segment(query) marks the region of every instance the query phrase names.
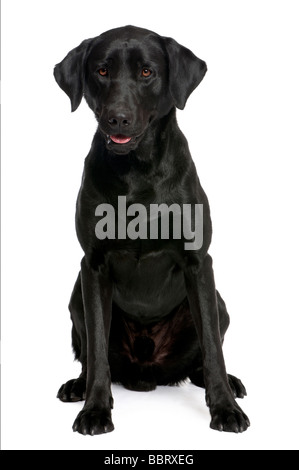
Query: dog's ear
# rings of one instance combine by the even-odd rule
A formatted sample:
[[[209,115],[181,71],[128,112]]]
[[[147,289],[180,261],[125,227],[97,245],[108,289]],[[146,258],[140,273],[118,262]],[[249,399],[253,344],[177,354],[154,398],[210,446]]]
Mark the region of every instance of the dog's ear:
[[[84,77],[87,52],[92,39],[88,39],[84,41],[77,47],[70,51],[64,59],[54,67],[54,76],[58,84],[69,97],[71,101],[71,108],[72,112],[76,110],[80,104],[83,94]]]
[[[187,100],[191,93],[199,84],[203,78],[207,70],[206,62],[198,58],[187,48],[179,44],[171,38],[164,37],[164,41],[169,60],[169,82],[170,92],[176,107],[180,109],[184,109]]]

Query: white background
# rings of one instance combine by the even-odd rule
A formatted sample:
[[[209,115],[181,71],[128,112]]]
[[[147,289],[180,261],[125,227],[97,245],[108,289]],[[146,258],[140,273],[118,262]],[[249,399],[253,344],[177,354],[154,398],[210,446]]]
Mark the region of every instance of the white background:
[[[64,0],[3,0],[2,5],[2,76],[3,80],[2,153],[2,285],[2,449],[114,449],[298,449],[298,331],[299,327],[298,288],[298,164],[299,150],[298,125],[299,111],[298,2],[289,0],[124,1]],[[208,63],[208,74],[190,98],[184,111],[178,113],[179,123],[188,140],[203,186],[209,197],[214,227],[214,236],[211,248],[217,285],[227,304],[232,322],[224,346],[227,370],[240,377],[247,386],[248,398],[239,402],[251,419],[252,427],[241,435],[215,432],[209,428],[210,419],[203,391],[189,384],[177,388],[163,387],[151,393],[130,392],[118,386],[113,387],[115,406],[113,413],[115,432],[90,438],[73,433],[71,426],[83,403],[65,404],[56,399],[56,392],[63,382],[78,375],[81,369],[73,360],[70,335],[71,327],[67,306],[82,254],[74,231],[74,210],[84,161],[96,128],[95,119],[85,103],[71,115],[69,99],[55,83],[52,73],[53,66],[84,39],[125,24],[141,26],[174,38]]]

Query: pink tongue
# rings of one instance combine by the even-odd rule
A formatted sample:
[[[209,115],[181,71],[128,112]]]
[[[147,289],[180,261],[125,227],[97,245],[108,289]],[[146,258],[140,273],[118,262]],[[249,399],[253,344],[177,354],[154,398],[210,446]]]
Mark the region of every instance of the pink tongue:
[[[131,137],[129,137],[121,135],[111,135],[110,137],[113,142],[119,144],[124,144],[128,143],[131,139]]]

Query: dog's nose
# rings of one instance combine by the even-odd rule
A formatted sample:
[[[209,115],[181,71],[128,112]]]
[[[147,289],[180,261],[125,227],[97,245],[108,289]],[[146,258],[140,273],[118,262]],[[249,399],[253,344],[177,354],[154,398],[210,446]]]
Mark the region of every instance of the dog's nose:
[[[121,131],[121,130],[126,128],[131,125],[132,121],[132,114],[127,110],[120,110],[116,111],[114,110],[110,110],[108,114],[108,122],[110,126],[113,130],[116,130]]]

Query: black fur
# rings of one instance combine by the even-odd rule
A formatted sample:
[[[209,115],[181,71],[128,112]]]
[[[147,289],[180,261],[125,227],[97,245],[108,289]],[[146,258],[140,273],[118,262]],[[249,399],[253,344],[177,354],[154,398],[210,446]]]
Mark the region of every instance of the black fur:
[[[59,389],[58,396],[63,401],[86,400],[84,407],[75,421],[73,429],[84,434],[98,434],[113,430],[111,415],[112,404],[111,381],[122,383],[126,388],[134,390],[153,390],[157,385],[176,384],[189,378],[194,384],[206,388],[206,396],[212,417],[211,428],[242,433],[250,424],[233,397],[242,397],[247,393],[240,380],[226,373],[222,350],[222,344],[229,320],[225,304],[215,288],[211,257],[208,253],[212,233],[208,200],[199,182],[186,140],[177,124],[175,107],[183,109],[190,94],[202,80],[206,72],[206,64],[190,51],[173,40],[143,29],[128,26],[106,32],[98,37],[84,41],[69,53],[62,62],[55,67],[54,74],[57,82],[70,98],[73,112],[78,107],[83,96],[96,116],[98,127],[85,163],[82,183],[77,200],[76,227],[78,238],[85,254],[69,305],[73,324],[72,337],[75,356],[82,364],[82,373],[78,379],[70,380]],[[95,234],[97,218],[94,211],[99,204],[110,203],[117,210],[118,196],[126,196],[127,206],[137,202],[147,207],[151,204],[203,204],[203,244],[199,250],[185,250],[184,239],[123,239],[117,235],[115,239],[99,240]]]

